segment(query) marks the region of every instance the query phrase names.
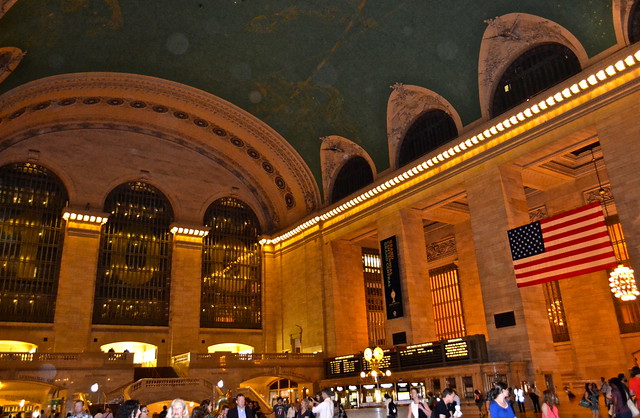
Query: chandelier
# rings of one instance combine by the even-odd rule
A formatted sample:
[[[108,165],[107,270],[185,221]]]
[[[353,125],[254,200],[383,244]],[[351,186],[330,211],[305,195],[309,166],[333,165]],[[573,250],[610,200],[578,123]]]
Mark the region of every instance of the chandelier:
[[[367,347],[364,351],[363,355],[364,359],[370,366],[371,370],[366,374],[363,370],[361,373],[361,378],[373,377],[374,381],[377,382],[379,377],[391,376],[391,371],[389,370],[384,371],[380,370],[381,363],[384,357],[384,352],[382,348],[376,347],[372,350],[371,348]]]
[[[635,300],[640,294],[637,288],[634,276],[634,270],[620,264],[610,275],[609,279],[611,290],[614,293],[615,297],[625,301]]]
[[[615,297],[624,301],[630,301],[635,300],[640,294],[637,287],[634,274],[634,270],[624,265],[618,251],[614,250],[614,253],[619,264],[617,268],[610,273],[609,282],[610,288]],[[598,171],[596,157],[595,159],[593,148],[591,148],[592,160],[597,178],[598,178],[600,202],[604,209],[605,215],[608,219],[608,213],[606,201],[606,192],[602,184]],[[613,240],[615,246],[621,245],[624,238],[617,236],[617,228],[613,227],[608,229],[613,236],[609,237]]]

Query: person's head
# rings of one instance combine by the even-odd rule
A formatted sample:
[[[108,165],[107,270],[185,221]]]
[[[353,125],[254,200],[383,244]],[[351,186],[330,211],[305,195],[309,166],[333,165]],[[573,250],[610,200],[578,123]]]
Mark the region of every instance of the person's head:
[[[585,383],[585,390],[586,392],[590,392],[591,390],[591,384],[589,383]]]
[[[75,400],[74,403],[74,412],[75,414],[79,414],[83,412],[84,406],[84,401],[80,400]]]
[[[419,392],[417,388],[413,387],[410,390],[410,396],[412,400],[418,400],[419,398]]]
[[[276,401],[278,405],[282,405],[283,401],[283,398],[282,397],[278,397],[276,400]]]
[[[333,392],[329,389],[323,389],[321,393],[322,399],[324,400],[333,396]]]
[[[187,406],[185,401],[179,398],[177,398],[172,401],[167,414],[167,418],[189,418],[189,414]]]
[[[550,406],[558,405],[559,401],[559,400],[557,395],[554,390],[550,389],[548,389],[543,392],[543,403],[545,403]]]
[[[226,418],[227,416],[228,411],[230,406],[224,405],[221,410],[219,417]]]
[[[238,407],[243,408],[245,407],[246,400],[244,395],[242,394],[238,394],[236,398],[236,403]]]
[[[149,412],[147,405],[141,405],[140,408],[140,418],[148,418]]]
[[[455,393],[453,389],[449,388],[445,388],[442,393],[441,396],[442,400],[447,404],[452,403],[454,399],[455,395]]]
[[[490,391],[491,397],[491,399],[496,399],[501,396],[504,398],[504,397],[508,395],[509,391],[507,385],[503,382],[495,382],[494,388]]]
[[[601,377],[600,379],[602,383],[603,382],[604,384],[605,380],[605,377]]]
[[[135,400],[128,400],[123,402],[118,409],[117,414],[117,418],[139,418],[140,414],[140,406],[139,401]]]

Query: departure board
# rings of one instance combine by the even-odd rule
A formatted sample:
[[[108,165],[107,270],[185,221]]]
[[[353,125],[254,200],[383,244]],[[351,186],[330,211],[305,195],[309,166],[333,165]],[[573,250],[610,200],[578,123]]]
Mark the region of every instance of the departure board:
[[[421,343],[407,346],[403,348],[386,349],[378,367],[383,373],[389,370],[393,372],[405,370],[414,370],[423,368],[444,367],[448,364],[475,363],[487,362],[487,355],[485,335],[473,335],[459,338]],[[371,370],[371,366],[365,359],[362,353],[357,354],[325,359],[325,378],[334,378],[346,376],[358,376],[363,370],[366,374]]]
[[[355,355],[345,356],[337,357],[326,362],[326,373],[327,377],[347,376],[358,375],[361,369],[360,362],[360,357]]]
[[[439,342],[430,342],[416,345],[408,346],[403,350],[399,352],[400,367],[407,368],[419,367],[442,362],[443,361],[442,354],[442,347]]]
[[[451,339],[453,340],[448,340],[443,343],[445,357],[445,361],[466,360],[470,358],[470,349],[468,341],[461,339]]]

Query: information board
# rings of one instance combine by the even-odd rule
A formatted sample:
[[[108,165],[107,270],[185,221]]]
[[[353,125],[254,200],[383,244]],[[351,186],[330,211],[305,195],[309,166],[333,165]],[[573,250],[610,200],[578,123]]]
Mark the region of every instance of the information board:
[[[347,376],[358,375],[361,369],[360,361],[360,357],[355,355],[345,356],[337,357],[333,359],[326,362],[326,373],[327,377]]]
[[[451,340],[447,340],[443,345],[444,347],[445,361],[466,360],[470,358],[470,349],[468,341],[461,339],[455,339]]]
[[[405,349],[399,352],[399,360],[401,368],[411,368],[431,365],[438,363],[442,363],[443,359],[442,354],[442,347],[439,342],[430,342],[421,344],[409,346]]]

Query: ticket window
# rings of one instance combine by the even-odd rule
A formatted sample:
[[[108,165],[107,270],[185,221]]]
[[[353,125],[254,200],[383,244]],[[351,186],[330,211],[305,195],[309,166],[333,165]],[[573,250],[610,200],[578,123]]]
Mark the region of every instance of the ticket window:
[[[464,393],[464,398],[467,399],[473,399],[474,397],[474,389],[472,376],[463,376],[462,379],[463,388],[462,389]]]
[[[390,397],[391,395],[391,399],[396,400],[395,391],[395,385],[392,383],[384,383],[380,384],[380,390],[382,398],[383,403],[385,394],[389,394]]]
[[[397,383],[396,388],[397,398],[396,396],[397,401],[409,401],[410,399],[410,388],[409,383],[403,382],[399,383]]]
[[[374,404],[382,402],[382,397],[379,388],[374,384],[365,384],[367,385],[362,385],[361,390],[362,395],[361,399],[363,404]]]
[[[358,385],[348,385],[347,388],[346,393],[347,403],[350,407],[351,408],[358,408],[360,405],[360,398],[359,400],[360,389]]]

